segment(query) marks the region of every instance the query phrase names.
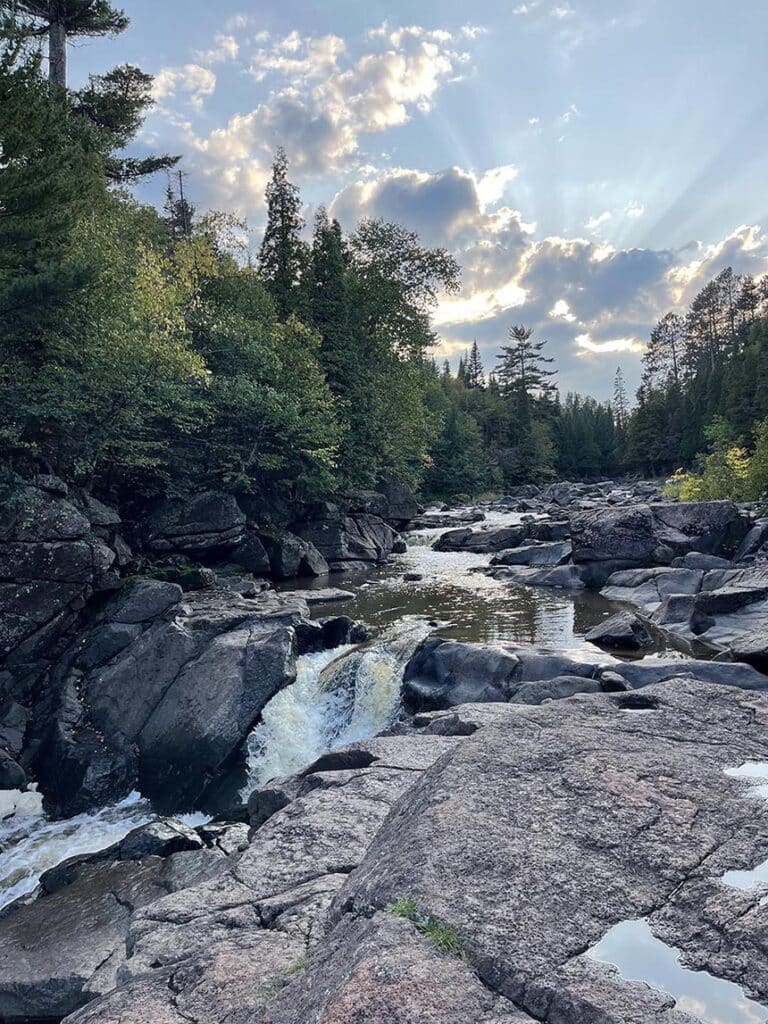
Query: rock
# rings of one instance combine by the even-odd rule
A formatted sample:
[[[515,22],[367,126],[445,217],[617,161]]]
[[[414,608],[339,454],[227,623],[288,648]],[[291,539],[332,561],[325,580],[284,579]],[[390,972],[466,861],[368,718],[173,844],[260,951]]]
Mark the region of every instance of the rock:
[[[689,553],[682,557],[674,559],[671,564],[675,568],[685,568],[695,570],[700,570],[706,572],[715,569],[727,569],[732,567],[732,563],[727,559],[694,551]]]
[[[643,505],[632,508],[603,508],[573,515],[570,521],[574,562],[579,563],[603,562],[624,563],[626,567],[655,565],[659,558],[659,544],[654,529],[654,522],[650,507]]]
[[[0,748],[0,790],[19,790],[24,788],[27,783],[27,777],[25,772],[15,760],[5,751]]]
[[[183,499],[164,499],[150,516],[146,525],[148,546],[155,552],[164,553],[175,551],[197,555],[228,551],[238,547],[245,538],[246,518],[233,496],[222,492],[209,491]]]
[[[248,599],[224,592],[189,594],[185,602],[166,607],[169,598],[180,596],[180,588],[147,580],[131,585],[104,608],[105,621],[73,646],[56,667],[44,701],[35,710],[33,733],[36,737],[33,764],[51,814],[70,815],[120,799],[137,787],[163,811],[194,808],[230,769],[265,703],[295,677],[296,638],[292,626],[302,624],[308,606],[298,597],[265,592]],[[142,619],[151,606],[156,617],[144,622],[138,635],[122,631],[136,623],[115,622],[113,618]]]
[[[761,630],[745,634],[730,644],[730,650],[734,660],[747,663],[762,672],[768,674],[768,631],[761,629]]]
[[[564,507],[571,504],[576,498],[579,492],[577,487],[569,482],[564,481],[552,484],[546,488],[541,495],[544,500],[558,505]]]
[[[509,491],[508,495],[500,499],[500,503],[507,504],[514,503],[515,499],[529,499],[541,496],[541,489],[535,485],[531,484],[525,484],[513,488]]]
[[[528,536],[530,540],[549,542],[557,542],[566,540],[570,538],[570,523],[566,521],[539,520],[532,522],[528,525]]]
[[[408,525],[408,531],[443,529],[455,527],[459,524],[479,523],[485,520],[485,514],[481,512],[467,512],[463,513],[445,514],[428,513],[417,517],[410,521]]]
[[[524,524],[514,526],[473,530],[467,527],[449,531],[443,534],[434,542],[433,547],[435,551],[466,551],[474,553],[493,553],[508,549],[519,547],[528,534],[528,527]]]
[[[586,588],[584,577],[584,566],[563,565],[553,568],[521,567],[503,566],[493,567],[487,571],[493,578],[519,584],[530,586],[538,586],[572,590],[582,590]]]
[[[515,654],[500,647],[488,647],[430,638],[421,644],[406,666],[403,678],[403,702],[410,712],[442,709],[466,703],[508,700],[520,671],[520,662]]]
[[[710,684],[752,691],[768,690],[768,678],[748,665],[695,660],[645,658],[635,662],[625,662],[611,666],[609,671],[620,676],[634,689],[638,689],[681,677],[692,677]],[[598,668],[598,672],[602,677],[602,672]]]
[[[720,556],[731,557],[736,551],[749,530],[750,523],[747,517],[742,515],[736,505],[728,500],[703,502],[654,504],[650,506],[655,524],[655,532],[660,543],[672,549],[676,555],[684,555],[690,551]]]
[[[342,603],[356,600],[355,593],[337,588],[326,587],[310,590],[301,590],[293,591],[294,595],[306,601],[308,605],[331,603]]]
[[[510,701],[513,704],[539,705],[551,701],[561,700],[582,693],[592,694],[603,692],[603,688],[599,680],[586,678],[582,676],[566,676],[557,676],[551,680],[524,683],[517,687]]]
[[[115,554],[102,539],[91,532],[91,524],[85,515],[63,496],[59,487],[52,491],[26,486],[10,497],[0,512],[0,664],[5,658],[9,666],[34,662],[45,656],[60,636],[75,626],[84,605],[95,589],[99,587],[115,561]]]
[[[323,515],[295,526],[296,535],[313,544],[329,564],[332,571],[338,571],[339,566],[349,563],[377,563],[387,558],[392,552],[397,536],[394,530],[380,518],[366,513],[346,515],[337,511],[327,511]]]
[[[570,542],[564,541],[525,546],[511,550],[502,552],[494,557],[491,562],[492,565],[501,565],[516,566],[520,565],[537,567],[544,566],[558,566],[568,561],[572,553],[572,548]]]
[[[630,603],[649,612],[656,611],[665,598],[675,595],[695,595],[700,591],[703,578],[703,572],[687,569],[658,568],[654,569],[630,570],[614,573],[608,580],[608,584],[601,592],[602,596],[608,600]]]
[[[271,564],[269,556],[262,542],[254,532],[248,532],[242,542],[228,554],[229,561],[236,566],[248,572],[260,575],[269,575],[271,571]]]
[[[612,616],[585,634],[585,640],[604,648],[625,651],[636,651],[653,646],[653,640],[644,623],[635,615],[630,612],[621,612]]]
[[[491,992],[502,994],[536,1019],[565,1024],[687,1021],[673,1010],[673,1001],[642,986],[627,983],[615,972],[584,954],[616,923],[646,917],[650,929],[678,951],[684,963],[745,984],[756,999],[768,998],[768,969],[758,950],[765,923],[756,909],[761,893],[745,894],[721,884],[725,869],[759,863],[768,851],[768,805],[745,797],[745,784],[724,774],[724,769],[764,758],[764,732],[768,719],[768,698],[700,683],[675,681],[645,692],[648,707],[636,708],[637,694],[593,695],[539,707],[496,706],[496,719],[463,740],[408,792],[373,840],[364,859],[334,900],[327,948],[362,914],[368,917],[407,897],[422,919],[438,921]],[[283,996],[297,1001],[309,977]]]
[[[393,477],[388,477],[381,480],[377,486],[377,491],[384,496],[386,504],[384,510],[379,515],[392,527],[398,531],[406,527],[419,513],[420,509],[412,491],[403,481]]]
[[[275,538],[263,537],[263,542],[269,558],[272,576],[279,580],[307,576],[317,576],[326,575],[329,571],[328,563],[312,543],[290,533],[285,533]]]
[[[415,572],[404,573],[404,581],[409,582],[421,582],[424,578],[423,574]]]
[[[293,985],[288,986],[268,1008],[263,1019],[264,1024],[317,1024],[334,1021],[342,1022],[363,1021],[367,1024],[391,1024],[395,1022],[433,1022],[442,1024],[523,1024],[532,1018],[519,1012],[513,1004],[485,988],[474,972],[460,958],[443,953],[409,921],[388,913],[379,912],[371,918],[346,919],[331,935]]]
[[[753,558],[762,549],[768,544],[768,519],[762,519],[757,521],[753,527],[748,531],[734,555],[734,562],[740,562],[749,558]]]
[[[408,546],[405,540],[401,539],[396,539],[392,545],[392,554],[403,554],[407,553]]]
[[[106,616],[110,622],[132,624],[143,623],[163,615],[182,599],[182,588],[175,584],[149,579],[143,579],[130,582],[125,585],[117,597],[113,599],[106,612]]]

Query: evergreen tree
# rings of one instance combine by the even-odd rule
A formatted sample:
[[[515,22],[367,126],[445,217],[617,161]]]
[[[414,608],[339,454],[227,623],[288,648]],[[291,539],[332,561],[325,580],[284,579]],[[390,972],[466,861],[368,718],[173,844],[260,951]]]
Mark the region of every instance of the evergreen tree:
[[[504,346],[499,356],[500,362],[497,373],[502,392],[505,396],[515,398],[521,408],[530,408],[530,403],[537,398],[552,398],[557,390],[552,378],[557,375],[557,371],[546,368],[555,361],[544,355],[545,341],[532,342],[533,330],[517,324],[508,330],[512,345]]]
[[[615,423],[617,428],[622,436],[626,428],[629,416],[629,407],[625,381],[621,366],[617,367],[614,382],[614,405]]]
[[[0,0],[0,8],[12,13],[26,16],[30,19],[29,34],[46,34],[48,38],[50,82],[54,85],[65,89],[67,85],[67,41],[74,38],[89,38],[107,35],[117,35],[127,28],[129,20],[123,11],[117,9],[107,0]]]
[[[304,226],[298,187],[288,180],[288,161],[284,150],[279,148],[273,163],[271,180],[266,188],[267,223],[258,259],[258,268],[261,276],[266,282],[280,318],[284,319],[299,311],[302,302],[301,285],[306,282],[308,263],[307,248],[301,237]]]
[[[474,340],[466,365],[465,372],[465,383],[468,388],[482,388],[485,384],[484,370],[476,340]]]
[[[177,194],[172,180],[169,176],[166,192],[166,200],[164,208],[166,224],[172,239],[177,241],[183,238],[187,238],[192,235],[195,219],[196,209],[188,200],[184,194],[183,187],[183,176],[180,171],[178,175],[179,190]]]
[[[687,337],[685,320],[676,313],[668,313],[657,324],[652,331],[645,355],[643,381],[646,388],[657,384],[664,385],[671,383],[679,387]]]

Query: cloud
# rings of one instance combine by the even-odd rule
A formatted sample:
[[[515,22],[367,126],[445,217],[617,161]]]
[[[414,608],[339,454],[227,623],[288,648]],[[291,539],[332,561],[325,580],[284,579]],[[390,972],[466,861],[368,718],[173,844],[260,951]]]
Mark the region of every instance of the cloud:
[[[208,50],[202,51],[195,51],[195,57],[200,64],[207,65],[227,62],[237,60],[240,49],[240,45],[233,35],[225,34],[217,34],[214,38],[214,47]]]
[[[605,212],[591,218],[586,222],[585,226],[589,231],[594,233],[603,225],[611,220],[613,215],[610,211],[603,211]]]
[[[276,147],[285,147],[295,173],[305,178],[352,170],[368,162],[360,149],[365,138],[387,132],[431,111],[443,86],[462,78],[470,58],[466,48],[485,31],[479,26],[467,25],[453,32],[444,29],[407,25],[392,28],[385,23],[368,33],[361,48],[333,34],[310,36],[294,31],[277,38],[261,32],[246,44],[232,36],[237,24],[230,18],[226,32],[215,37],[213,47],[196,55],[200,63],[162,70],[154,83],[157,100],[185,99],[195,111],[216,88],[216,76],[205,64],[237,59],[264,93],[257,103],[212,129],[199,130],[164,103],[157,112],[180,131],[179,143],[187,151],[196,173],[206,182],[210,199],[246,214],[262,206],[262,191]],[[496,178],[483,183],[485,202],[492,202],[511,179],[512,169],[500,169]]]
[[[200,110],[206,97],[210,96],[215,92],[217,81],[216,75],[209,69],[196,64],[191,63],[178,67],[170,67],[164,68],[155,76],[153,84],[153,94],[156,101],[161,101],[185,95],[188,101],[193,108]]]

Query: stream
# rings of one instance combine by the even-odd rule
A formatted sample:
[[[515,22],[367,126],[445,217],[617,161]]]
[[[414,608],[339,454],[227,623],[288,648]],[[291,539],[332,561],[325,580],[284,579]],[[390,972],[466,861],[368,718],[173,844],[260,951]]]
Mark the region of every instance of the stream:
[[[375,640],[359,649],[347,647],[299,657],[297,680],[270,700],[247,743],[248,783],[242,796],[273,778],[294,773],[330,749],[377,734],[394,723],[401,712],[400,689],[403,671],[416,646],[431,633],[468,642],[534,644],[593,659],[597,649],[584,640],[584,634],[615,609],[598,595],[510,585],[471,570],[490,564],[491,555],[436,552],[431,546],[444,529],[416,531],[407,535],[408,549],[385,566],[334,578],[333,583],[355,593],[354,603],[313,606],[313,618],[346,613],[372,627]],[[41,873],[74,855],[97,851],[121,840],[129,831],[154,818],[149,804],[136,793],[114,806],[64,821],[47,821],[34,794],[25,794],[23,810],[0,822],[0,908],[34,890]],[[520,522],[517,514],[489,512],[483,526],[505,526]],[[286,590],[328,586],[328,579],[282,586]],[[404,574],[420,574],[420,581],[406,582]],[[184,816],[191,824],[205,819],[201,816]]]

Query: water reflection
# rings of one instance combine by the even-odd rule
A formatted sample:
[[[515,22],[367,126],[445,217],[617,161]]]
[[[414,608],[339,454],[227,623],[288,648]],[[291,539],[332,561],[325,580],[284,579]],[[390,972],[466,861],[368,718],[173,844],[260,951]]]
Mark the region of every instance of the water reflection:
[[[725,873],[722,878],[723,883],[732,887],[745,891],[768,882],[768,859],[752,869],[746,870],[732,870]],[[753,781],[768,780],[768,762],[757,762],[753,761],[744,763],[737,767],[723,769],[725,774],[730,777]],[[768,781],[748,788],[745,795],[753,798],[768,799]]]
[[[615,966],[625,980],[643,982],[672,996],[676,1001],[676,1008],[692,1015],[709,1024],[764,1024],[768,1019],[768,1009],[747,997],[739,986],[702,971],[693,971],[681,966],[678,952],[655,937],[651,931],[646,919],[623,921],[609,930],[600,942],[587,953],[592,958]]]
[[[355,593],[358,600],[345,608],[345,612],[381,631],[404,616],[421,616],[444,623],[438,631],[442,636],[469,642],[535,644],[600,658],[600,650],[583,640],[585,633],[616,611],[616,607],[594,593],[528,587],[495,580],[475,570],[490,565],[492,555],[435,551],[431,546],[444,529],[417,531],[407,535],[408,551],[394,557],[391,564],[362,573],[355,573],[333,578],[334,582]],[[489,513],[485,526],[493,527],[513,525],[521,520],[519,514]],[[327,605],[313,608],[315,617],[338,614],[338,609]],[[313,583],[317,588],[329,585],[326,577]],[[406,581],[405,574],[419,574],[420,580]]]

